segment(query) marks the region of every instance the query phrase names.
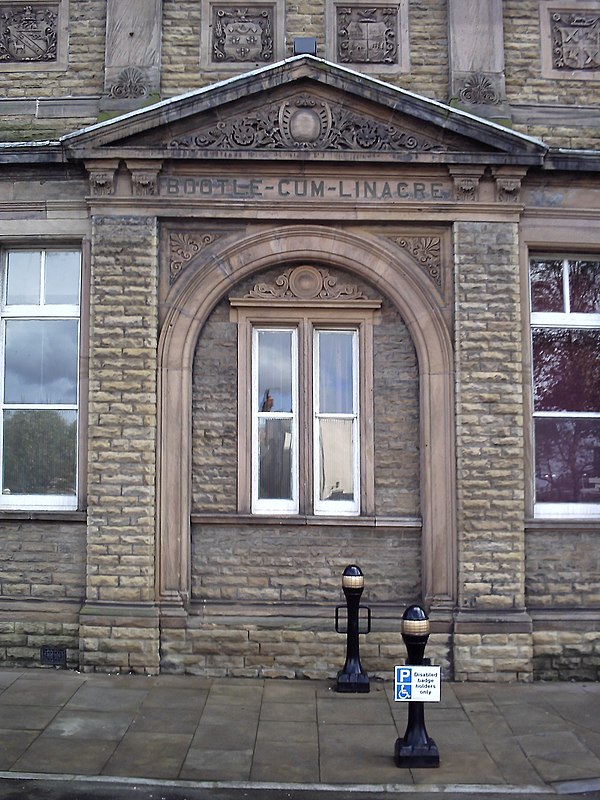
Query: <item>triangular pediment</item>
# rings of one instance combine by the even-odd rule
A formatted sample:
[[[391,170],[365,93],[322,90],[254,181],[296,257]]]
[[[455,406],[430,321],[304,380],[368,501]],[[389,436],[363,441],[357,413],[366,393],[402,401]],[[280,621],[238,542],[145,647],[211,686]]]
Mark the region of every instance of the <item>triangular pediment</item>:
[[[311,56],[299,56],[160,103],[65,136],[61,143],[74,155],[97,158],[116,157],[198,159],[244,157],[267,159],[284,157],[337,159],[351,157],[355,159],[468,162],[539,163],[547,149],[541,142],[431,100]]]

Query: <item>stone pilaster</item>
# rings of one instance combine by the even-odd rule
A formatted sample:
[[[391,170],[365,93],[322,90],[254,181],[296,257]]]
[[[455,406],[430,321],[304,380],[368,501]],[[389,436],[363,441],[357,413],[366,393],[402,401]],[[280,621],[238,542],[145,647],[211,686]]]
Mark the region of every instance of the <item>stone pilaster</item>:
[[[154,606],[156,431],[157,273],[157,226],[155,218],[95,217],[93,221],[92,263],[90,297],[90,343],[88,497],[88,538],[86,603],[81,616],[81,667],[86,671],[98,670],[152,672],[158,670],[158,618]]]
[[[524,610],[524,465],[522,355],[518,237],[518,225],[510,223],[458,223],[455,230],[456,292],[456,346],[458,518],[460,563],[459,568],[459,610],[455,624],[454,658],[456,679],[529,679],[532,668],[531,621]]]

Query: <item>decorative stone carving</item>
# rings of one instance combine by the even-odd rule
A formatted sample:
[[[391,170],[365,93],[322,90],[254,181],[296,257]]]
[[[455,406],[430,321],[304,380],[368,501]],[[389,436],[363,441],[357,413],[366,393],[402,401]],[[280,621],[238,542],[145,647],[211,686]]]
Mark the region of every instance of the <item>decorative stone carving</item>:
[[[170,257],[169,280],[171,285],[177,279],[193,258],[196,255],[219,238],[220,234],[204,234],[200,235],[184,232],[173,232],[169,234]]]
[[[454,177],[455,196],[457,201],[475,202],[478,198],[479,186],[479,179],[470,177]]]
[[[115,82],[110,88],[108,93],[110,97],[120,99],[137,99],[149,96],[150,92],[146,82],[144,73],[139,69],[135,67],[128,67],[121,71]]]
[[[554,69],[571,71],[576,70],[591,71],[600,70],[600,14],[594,13],[590,10],[583,9],[576,13],[569,11],[550,11],[550,24],[552,40],[552,65]]]
[[[115,186],[115,171],[91,171],[89,176],[90,186],[90,191],[91,195],[96,197],[103,196],[109,196],[114,194]]]
[[[274,17],[274,6],[257,5],[257,6],[230,7],[220,6],[213,7],[212,59],[216,62],[232,63],[245,62],[272,62],[274,57],[273,41]]]
[[[342,106],[305,95],[301,95],[278,106],[258,109],[240,118],[221,122],[203,131],[171,140],[169,146],[174,148],[220,150],[298,150],[436,152],[443,152],[449,148],[388,122],[383,123],[352,111]]]
[[[520,179],[496,177],[496,198],[498,202],[505,203],[518,203],[520,199],[521,182]]]
[[[390,237],[396,244],[407,251],[417,263],[428,275],[438,288],[442,289],[441,256],[441,239],[438,237]]]
[[[476,105],[486,105],[490,104],[495,105],[499,104],[500,100],[500,95],[496,90],[490,78],[482,74],[472,74],[465,79],[463,87],[458,94],[458,98],[461,102]]]
[[[398,64],[398,8],[387,6],[376,7],[354,6],[346,6],[336,8],[337,60],[343,63],[380,64]]]
[[[158,193],[157,184],[157,174],[153,172],[132,171],[132,186],[134,196],[142,197],[143,196],[153,196]]]
[[[281,299],[318,300],[357,300],[364,299],[364,295],[355,284],[342,284],[338,286],[336,278],[330,275],[328,271],[310,266],[303,266],[287,270],[275,279],[274,283],[257,283],[245,297],[263,299],[267,300],[276,298]]]
[[[57,60],[58,6],[50,6],[27,5],[20,7],[0,7],[0,63],[7,62],[25,63],[30,62],[51,62]]]

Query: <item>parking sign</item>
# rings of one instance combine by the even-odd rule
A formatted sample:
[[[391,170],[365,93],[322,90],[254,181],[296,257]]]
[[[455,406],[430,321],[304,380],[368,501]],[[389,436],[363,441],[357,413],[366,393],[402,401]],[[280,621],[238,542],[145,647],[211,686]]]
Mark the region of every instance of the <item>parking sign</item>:
[[[394,700],[402,702],[414,701],[429,702],[439,702],[441,697],[441,668],[434,666],[405,666],[395,666],[395,683]]]

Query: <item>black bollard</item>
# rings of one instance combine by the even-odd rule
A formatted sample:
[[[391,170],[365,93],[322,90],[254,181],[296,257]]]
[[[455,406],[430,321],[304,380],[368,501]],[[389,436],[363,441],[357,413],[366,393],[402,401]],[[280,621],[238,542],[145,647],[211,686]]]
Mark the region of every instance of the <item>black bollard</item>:
[[[439,753],[436,743],[428,736],[424,720],[424,703],[420,701],[408,701],[408,722],[404,737],[398,738],[395,744],[395,762],[397,767],[422,768],[439,767]],[[430,665],[430,660],[424,658],[424,652],[429,636],[429,620],[424,610],[419,605],[412,605],[404,613],[402,623],[402,637],[406,646],[408,655],[406,662],[407,666],[426,666]]]
[[[342,574],[342,586],[347,604],[347,632],[346,657],[344,668],[338,672],[336,691],[341,692],[368,693],[370,689],[369,677],[362,669],[359,650],[359,616],[360,600],[364,586],[364,577],[360,568],[355,565],[348,565]],[[336,611],[336,630],[339,634],[339,609],[343,607],[337,606]],[[368,627],[365,633],[370,632],[370,609],[368,609]]]

